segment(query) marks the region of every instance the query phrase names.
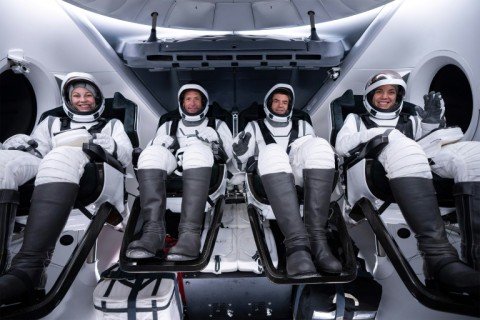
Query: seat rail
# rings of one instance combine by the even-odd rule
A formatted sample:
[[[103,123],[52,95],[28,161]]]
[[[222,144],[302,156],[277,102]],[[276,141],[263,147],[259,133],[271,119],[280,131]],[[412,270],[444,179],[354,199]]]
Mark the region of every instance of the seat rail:
[[[401,279],[411,294],[422,304],[429,308],[440,311],[470,316],[480,316],[480,304],[476,298],[466,295],[450,294],[446,293],[426,287],[420,280],[410,265],[401,252],[396,242],[389,233],[372,203],[367,198],[361,198],[358,203],[361,209],[377,238]]]
[[[346,283],[355,280],[357,274],[356,261],[352,243],[348,235],[347,228],[337,204],[334,208],[330,222],[336,225],[341,240],[343,256],[342,257],[343,270],[340,275],[320,274],[305,278],[299,279],[294,279],[287,277],[286,272],[275,267],[271,259],[265,237],[260,224],[260,215],[251,203],[248,207],[248,214],[254,237],[255,242],[261,259],[263,263],[266,276],[273,282],[277,284],[321,284]]]

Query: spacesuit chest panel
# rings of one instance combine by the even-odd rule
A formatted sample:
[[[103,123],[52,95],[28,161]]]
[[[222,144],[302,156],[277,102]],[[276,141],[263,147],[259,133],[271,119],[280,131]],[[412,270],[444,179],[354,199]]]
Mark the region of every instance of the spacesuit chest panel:
[[[400,113],[399,117],[394,119],[389,120],[385,120],[375,119],[375,121],[367,114],[360,115],[362,121],[367,128],[367,129],[379,127],[388,127],[397,129],[410,139],[414,139],[414,133],[412,121],[410,119],[410,114]]]

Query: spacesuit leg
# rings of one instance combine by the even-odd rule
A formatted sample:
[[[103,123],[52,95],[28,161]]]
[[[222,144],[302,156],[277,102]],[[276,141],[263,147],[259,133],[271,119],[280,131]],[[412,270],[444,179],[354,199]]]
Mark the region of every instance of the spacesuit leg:
[[[453,194],[454,194],[458,220],[461,234],[461,253],[463,261],[476,270],[480,272],[480,182],[461,182],[455,184]]]
[[[329,143],[320,138],[311,138],[303,143],[299,148],[292,148],[289,155],[292,160],[292,165],[294,172],[303,169],[304,205],[304,221],[308,234],[315,265],[319,271],[331,273],[339,273],[343,270],[340,262],[332,253],[327,242],[326,230],[329,211],[331,194],[335,176],[335,162],[334,153]]]
[[[432,170],[441,176],[447,178],[453,178],[455,182],[453,193],[455,200],[457,216],[461,234],[461,253],[463,261],[476,270],[480,271],[480,142],[474,141],[463,141],[443,146],[441,150],[433,159]]]
[[[9,258],[9,248],[14,227],[17,208],[19,201],[19,194],[17,190],[0,190],[0,274],[3,274],[6,269]]]
[[[139,158],[137,175],[139,185],[140,209],[141,207],[140,215],[144,221],[142,228],[142,234],[141,238],[130,243],[126,251],[126,256],[135,259],[151,258],[163,250],[166,233],[165,219],[166,203],[166,188],[165,183],[167,175],[167,171],[172,172],[176,165],[175,158],[169,150],[161,146],[153,145],[146,148],[141,154]]]
[[[277,144],[269,144],[260,153],[258,159],[258,168],[261,179],[263,185],[279,227],[284,237],[284,243],[286,250],[286,269],[288,277],[295,278],[299,278],[308,277],[316,274],[316,269],[311,257],[311,250],[307,231],[300,215],[300,211],[294,179],[290,165],[288,156],[284,150]]]
[[[183,197],[181,207],[181,213],[178,231],[179,236],[176,244],[170,249],[166,259],[170,261],[183,261],[196,259],[199,255],[201,243],[200,238],[206,204],[208,196],[212,167],[214,162],[212,150],[208,145],[201,143],[189,146],[184,152],[182,165],[183,167]]]
[[[451,292],[476,294],[480,288],[480,274],[475,271],[460,261],[456,249],[449,243],[446,233],[444,223],[441,217],[431,177],[428,177],[429,167],[428,160],[418,144],[410,140],[402,143],[390,143],[382,152],[379,157],[389,177],[389,183],[394,197],[408,225],[416,236],[419,250],[424,260],[424,270],[426,281],[429,285],[434,281],[436,285],[442,289]]]
[[[43,294],[46,281],[46,270],[52,257],[56,242],[62,231],[75,201],[78,190],[78,184],[57,182],[39,185],[35,187],[32,197],[30,210],[22,246],[18,254],[13,258],[10,269],[0,279],[0,305],[13,303],[31,301],[37,294]]]
[[[46,269],[50,262],[56,242],[64,227],[75,202],[79,187],[79,180],[84,171],[84,166],[89,160],[80,147],[60,147],[54,149],[44,157],[39,166],[29,212],[23,244],[18,254],[13,258],[11,266],[7,273],[0,278],[0,305],[31,300],[38,294],[43,294],[46,281]]]
[[[36,176],[41,159],[26,152],[15,150],[2,150],[0,153],[0,273],[5,272],[9,258],[9,247],[15,222],[16,211],[19,203],[18,187]]]

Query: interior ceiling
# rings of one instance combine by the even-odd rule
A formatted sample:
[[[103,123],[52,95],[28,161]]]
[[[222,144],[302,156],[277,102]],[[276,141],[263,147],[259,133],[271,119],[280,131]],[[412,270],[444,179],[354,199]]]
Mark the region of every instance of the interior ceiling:
[[[394,0],[199,0],[195,1],[185,0],[64,0],[65,2],[96,13],[125,21],[148,25],[152,24],[151,12],[158,12],[157,27],[204,30],[231,31],[266,30],[264,29],[303,26],[310,24],[309,11],[314,11],[316,24],[349,17],[384,5]]]

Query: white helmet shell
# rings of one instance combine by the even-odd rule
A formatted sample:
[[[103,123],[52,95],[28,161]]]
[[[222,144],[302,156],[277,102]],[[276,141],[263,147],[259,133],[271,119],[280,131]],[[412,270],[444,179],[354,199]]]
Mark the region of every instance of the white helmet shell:
[[[192,122],[199,121],[205,118],[209,108],[209,97],[207,91],[201,86],[197,84],[193,84],[189,83],[191,84],[186,84],[181,87],[178,92],[178,99],[179,111],[181,115],[182,119]],[[184,93],[189,90],[195,90],[199,92],[202,96],[202,109],[198,112],[194,114],[189,114],[184,110],[183,105],[183,97]]]
[[[386,120],[393,119],[397,117],[401,111],[403,106],[403,101],[407,87],[407,86],[401,75],[394,71],[386,70],[378,73],[373,76],[367,81],[363,97],[364,106],[370,114],[372,116],[379,119]],[[378,108],[373,105],[372,100],[375,89],[384,85],[392,85],[397,86],[397,93],[396,104],[391,108],[387,110],[383,110]]]
[[[267,118],[273,121],[283,123],[288,122],[291,118],[293,110],[294,103],[295,97],[293,87],[288,84],[278,83],[271,88],[267,93],[264,100],[264,111]],[[277,93],[287,94],[290,98],[288,112],[282,115],[276,114],[271,110],[271,106],[273,95]]]
[[[63,109],[69,118],[77,122],[93,122],[101,116],[105,108],[104,98],[97,81],[95,79],[91,74],[79,72],[74,72],[67,74],[61,85],[61,94],[63,102]],[[71,103],[71,93],[74,87],[80,84],[89,90],[95,97],[96,105],[93,110],[86,112],[78,111]]]

